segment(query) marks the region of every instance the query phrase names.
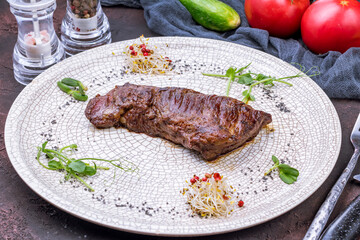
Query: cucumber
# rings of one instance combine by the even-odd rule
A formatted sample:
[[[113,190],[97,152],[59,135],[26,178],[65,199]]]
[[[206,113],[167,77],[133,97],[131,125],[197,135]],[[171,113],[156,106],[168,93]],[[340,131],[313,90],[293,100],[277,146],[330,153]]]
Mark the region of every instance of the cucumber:
[[[211,30],[220,31],[226,31],[231,30],[237,28],[240,24],[241,20],[239,15],[233,8],[226,4],[220,1],[216,0],[179,0],[185,7],[190,13],[195,21],[204,27]]]

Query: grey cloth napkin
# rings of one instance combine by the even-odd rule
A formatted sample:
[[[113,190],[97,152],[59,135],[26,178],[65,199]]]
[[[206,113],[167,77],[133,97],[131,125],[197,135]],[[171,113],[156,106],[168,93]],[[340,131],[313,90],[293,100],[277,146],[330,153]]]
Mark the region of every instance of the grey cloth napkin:
[[[140,0],[99,0],[101,1],[101,5],[106,6],[120,5],[124,5],[130,7],[137,8],[141,8],[141,5]]]
[[[150,29],[162,35],[169,36],[185,36],[217,39],[236,43],[251,47],[265,52],[275,56],[289,63],[298,63],[309,69],[314,66],[318,67],[321,73],[320,75],[312,78],[327,94],[331,98],[343,98],[360,99],[360,48],[352,48],[342,54],[338,52],[331,51],[325,54],[319,55],[312,53],[303,43],[300,36],[288,39],[282,39],[274,37],[270,37],[267,31],[249,27],[244,11],[244,0],[221,0],[234,8],[239,14],[241,18],[241,25],[238,29],[222,33],[209,30],[197,24],[183,5],[177,0],[101,0],[101,3],[106,6],[121,4],[130,7],[144,8],[144,15],[147,23]]]

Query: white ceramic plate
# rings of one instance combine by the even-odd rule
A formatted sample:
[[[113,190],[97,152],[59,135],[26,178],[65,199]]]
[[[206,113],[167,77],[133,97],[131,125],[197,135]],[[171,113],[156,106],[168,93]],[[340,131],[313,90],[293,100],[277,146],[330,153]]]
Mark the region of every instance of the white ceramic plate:
[[[226,80],[202,76],[201,72],[223,73],[230,66],[242,67],[251,62],[250,71],[280,77],[298,74],[298,69],[268,54],[236,44],[208,39],[173,37],[151,38],[150,43],[166,48],[167,54],[175,63],[178,74],[155,76],[124,73],[124,58],[121,53],[123,48],[134,41],[119,42],[91,50],[70,58],[52,67],[39,76],[21,92],[9,112],[5,129],[5,139],[8,155],[14,167],[20,176],[35,192],[54,205],[67,212],[88,221],[119,230],[152,235],[179,236],[209,235],[244,229],[272,219],[290,210],[302,202],[321,186],[332,170],[337,160],[341,143],[341,131],[338,116],[331,102],[321,89],[308,76],[291,80],[293,87],[277,84],[268,91],[258,88],[253,89],[256,101],[250,103],[254,108],[272,113],[274,132],[262,130],[253,142],[213,162],[207,162],[193,152],[164,140],[130,132],[125,129],[95,129],[83,115],[87,103],[74,101],[58,89],[56,82],[65,77],[72,77],[80,80],[89,87],[88,94],[91,99],[98,93],[105,94],[115,86],[128,82],[145,85],[186,87],[208,94],[225,95]],[[64,182],[62,173],[47,170],[40,166],[35,159],[37,149],[45,140],[49,140],[49,147],[61,147],[75,142],[79,149],[74,157],[126,158],[139,166],[138,174],[117,171],[114,179],[114,171],[102,171],[87,180],[96,189],[93,193],[85,190],[84,186],[75,181]],[[186,181],[195,174],[202,175],[207,172],[219,172],[228,178],[228,182],[236,188],[239,196],[245,203],[244,208],[238,208],[230,217],[204,219],[197,216],[191,218],[185,198],[180,192]],[[285,184],[274,174],[264,179],[264,174],[272,165],[272,155],[298,169],[300,173],[297,183],[290,185]],[[242,85],[233,83],[229,96],[242,100]]]

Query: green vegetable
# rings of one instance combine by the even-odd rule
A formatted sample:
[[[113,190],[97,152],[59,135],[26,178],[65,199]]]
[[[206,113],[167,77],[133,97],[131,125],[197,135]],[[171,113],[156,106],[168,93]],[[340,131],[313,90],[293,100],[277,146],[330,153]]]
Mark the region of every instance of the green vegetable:
[[[75,99],[81,101],[86,101],[88,98],[88,96],[84,94],[87,89],[80,81],[70,78],[65,78],[60,81],[57,82],[58,87],[64,92],[70,95]]]
[[[70,93],[68,94],[74,97],[74,99],[81,101],[85,101],[89,98],[88,97],[87,95],[83,95],[77,91],[73,91]]]
[[[84,86],[81,81],[76,80],[71,78],[65,78],[61,80],[61,83],[68,85],[68,86],[79,87],[79,90],[82,95],[85,95],[85,91],[89,90]]]
[[[70,78],[65,78],[61,80],[62,83],[67,85],[70,86],[76,87],[78,86],[78,82],[80,81]]]
[[[46,146],[48,142],[44,142],[41,147],[36,147],[38,148],[37,159],[40,165],[49,170],[64,170],[65,180],[69,179],[72,177],[77,179],[81,182],[88,188],[92,191],[95,191],[91,186],[84,181],[82,177],[87,176],[92,176],[96,174],[98,169],[109,170],[108,167],[99,167],[93,162],[94,166],[93,167],[83,161],[99,161],[106,162],[112,165],[117,168],[121,169],[125,171],[129,171],[133,172],[137,170],[137,168],[134,164],[130,163],[131,166],[122,166],[119,160],[110,160],[94,158],[82,158],[78,159],[70,158],[66,153],[65,155],[65,150],[69,150],[72,151],[78,148],[76,144],[72,144],[64,147],[59,150],[47,149]],[[40,157],[43,152],[50,160],[47,166],[40,161]],[[56,158],[59,160],[52,160]]]
[[[206,28],[211,30],[222,31],[226,31],[231,30],[237,28],[240,24],[240,17],[238,13],[234,9],[228,5],[220,1],[216,0],[179,0],[186,8],[190,13],[195,21]]]
[[[63,168],[60,162],[56,161],[57,160],[52,160],[48,162],[48,166],[53,170],[58,170]]]
[[[310,68],[307,72],[303,72],[304,68],[300,64],[301,68],[301,72],[295,75],[279,78],[268,76],[261,74],[251,73],[253,72],[241,73],[250,66],[250,63],[244,67],[238,69],[234,67],[231,67],[227,70],[225,75],[217,74],[205,73],[201,73],[206,76],[219,77],[225,77],[229,78],[226,91],[226,96],[229,96],[229,92],[231,87],[232,82],[234,82],[237,78],[237,83],[245,85],[250,87],[248,89],[243,91],[242,94],[245,97],[241,100],[246,103],[250,101],[255,101],[255,97],[252,93],[252,89],[257,85],[262,84],[265,86],[271,87],[274,86],[274,82],[277,82],[292,86],[292,84],[288,82],[284,81],[284,79],[289,79],[306,76],[308,72],[314,69],[314,67]],[[311,75],[309,77],[315,76],[320,74],[317,70]]]
[[[276,169],[278,170],[280,179],[284,182],[288,184],[291,184],[297,181],[297,177],[299,176],[299,172],[297,169],[293,168],[286,164],[280,164],[278,159],[277,157],[273,155],[272,158],[272,159],[274,163],[273,167],[271,168],[264,174],[265,176],[269,174],[274,170]]]
[[[73,90],[72,88],[67,85],[63,84],[62,82],[58,81],[57,84],[58,86],[63,92],[68,93]]]

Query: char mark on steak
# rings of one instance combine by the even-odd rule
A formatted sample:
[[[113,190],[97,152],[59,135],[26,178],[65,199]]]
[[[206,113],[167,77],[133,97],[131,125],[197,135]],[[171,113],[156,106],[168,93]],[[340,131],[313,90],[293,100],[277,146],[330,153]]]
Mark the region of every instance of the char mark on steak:
[[[127,83],[122,86],[117,86],[104,96],[98,95],[89,101],[85,111],[86,116],[96,128],[123,127],[135,132],[144,133],[153,137],[161,137],[199,152],[207,160],[212,160],[239,147],[256,136],[261,128],[272,121],[270,114],[254,109],[250,106],[234,98],[212,95],[208,95],[189,89],[173,87],[166,87],[162,88],[151,86],[135,85]]]

